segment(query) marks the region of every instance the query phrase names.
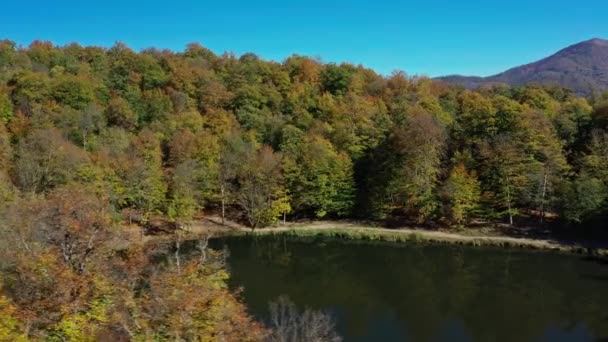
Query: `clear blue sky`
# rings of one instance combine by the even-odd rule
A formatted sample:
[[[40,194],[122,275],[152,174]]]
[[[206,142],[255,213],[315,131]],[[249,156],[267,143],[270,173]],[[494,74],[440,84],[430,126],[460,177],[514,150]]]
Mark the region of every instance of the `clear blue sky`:
[[[608,39],[608,0],[497,0],[475,1],[441,0],[397,1],[341,1],[319,0],[297,1],[290,0],[140,1],[117,0],[95,1],[34,1],[5,1],[0,12],[0,38],[9,38],[24,46],[36,39],[50,40],[61,45],[75,41],[85,45],[109,46],[120,40],[136,50],[151,46],[181,51],[187,43],[196,41],[218,53],[231,50],[236,53],[253,52],[264,58],[280,61],[294,53],[320,57],[327,62],[348,62],[365,65],[387,75],[394,70],[403,70],[410,74],[438,75],[453,74],[489,75],[520,64],[534,61],[570,44],[595,37]]]

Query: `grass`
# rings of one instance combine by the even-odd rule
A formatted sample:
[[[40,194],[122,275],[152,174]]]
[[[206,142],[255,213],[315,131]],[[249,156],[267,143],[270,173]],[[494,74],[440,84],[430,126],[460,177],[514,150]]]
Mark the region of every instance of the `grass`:
[[[278,231],[274,231],[270,229],[264,230],[259,230],[253,233],[253,235],[285,235],[297,237],[320,237],[333,238],[345,240],[383,241],[384,242],[408,242],[413,241],[422,242],[423,238],[418,234],[405,234],[397,232],[390,233],[372,228],[325,228],[323,229],[293,229]]]
[[[455,234],[436,234],[432,232],[418,231],[391,230],[374,228],[339,227],[337,228],[295,228],[278,230],[270,228],[257,230],[253,232],[243,233],[247,235],[284,235],[303,238],[331,238],[349,241],[371,241],[397,243],[438,244],[469,245],[467,246],[481,247],[486,246],[491,247],[524,249],[545,250],[581,254],[591,254],[601,256],[608,256],[608,249],[593,249],[578,245],[561,244],[557,242],[542,240],[537,240],[490,236],[486,237],[478,237]]]

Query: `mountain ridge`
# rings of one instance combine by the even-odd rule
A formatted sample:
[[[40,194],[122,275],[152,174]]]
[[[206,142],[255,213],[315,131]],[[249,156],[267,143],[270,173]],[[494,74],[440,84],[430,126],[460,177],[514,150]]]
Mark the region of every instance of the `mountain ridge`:
[[[557,84],[563,87],[572,89],[576,93],[580,95],[590,95],[595,91],[603,91],[608,90],[608,40],[597,38],[592,38],[566,47],[549,56],[534,62],[511,68],[503,72],[486,77],[455,75],[449,75],[435,78],[450,83],[461,84],[468,88],[475,88],[495,84],[506,84],[512,86],[520,86],[531,83]]]

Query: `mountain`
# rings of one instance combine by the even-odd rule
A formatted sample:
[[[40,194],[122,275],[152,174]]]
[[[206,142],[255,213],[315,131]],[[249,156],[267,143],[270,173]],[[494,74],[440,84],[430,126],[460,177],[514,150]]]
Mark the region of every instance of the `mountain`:
[[[553,55],[530,64],[519,66],[489,77],[483,77],[452,75],[437,78],[450,83],[462,84],[468,88],[474,88],[484,85],[503,83],[514,86],[519,86],[531,83],[541,83],[556,84],[573,90],[580,95],[589,95],[594,91],[603,91],[608,90],[608,40],[595,38],[568,47],[559,51]]]

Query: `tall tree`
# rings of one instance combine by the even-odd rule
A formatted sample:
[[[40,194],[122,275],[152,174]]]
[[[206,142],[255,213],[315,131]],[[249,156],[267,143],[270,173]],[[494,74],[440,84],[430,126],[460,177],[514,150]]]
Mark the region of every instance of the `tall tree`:
[[[237,203],[243,208],[250,226],[253,231],[256,227],[268,225],[275,222],[282,213],[283,206],[282,199],[285,195],[283,184],[283,178],[281,172],[281,158],[280,154],[274,153],[269,146],[262,146],[261,148],[246,155],[238,171],[237,178],[238,187],[236,191]]]
[[[452,223],[459,225],[466,223],[468,219],[472,216],[479,205],[480,197],[480,186],[476,176],[468,171],[463,164],[459,164],[453,167],[443,187],[444,194],[447,200],[448,206],[448,216]]]
[[[16,152],[17,157],[14,172],[17,183],[24,192],[42,192],[59,185],[64,184],[75,178],[78,169],[88,162],[88,156],[81,150],[64,139],[61,133],[55,129],[42,129],[34,131],[19,143]]]
[[[386,148],[390,151],[378,162],[376,168],[379,172],[371,171],[379,178],[372,195],[381,214],[396,210],[404,211],[421,223],[434,214],[439,205],[435,191],[440,171],[440,165],[445,146],[445,131],[441,124],[430,114],[422,110],[414,109],[409,115],[407,122],[404,127],[394,128],[389,138],[389,144]]]
[[[294,142],[293,146],[283,145],[282,149],[286,149],[284,163],[285,177],[294,208],[299,212],[312,214],[320,219],[326,215],[337,216],[348,215],[353,204],[354,191],[353,167],[349,157],[345,154],[336,152],[330,142],[318,136],[312,135],[304,137],[300,142]]]
[[[513,225],[513,218],[518,212],[518,206],[530,183],[528,172],[538,172],[539,168],[538,163],[534,163],[526,154],[521,143],[516,140],[513,136],[505,135],[499,135],[495,138],[482,144],[480,151],[482,157],[484,183],[484,190],[487,192],[486,197],[497,210],[498,216],[508,215],[509,224]]]
[[[125,166],[125,181],[127,185],[127,202],[143,212],[145,218],[155,211],[161,211],[167,189],[162,168],[162,156],[160,142],[153,132],[146,130],[142,130],[132,143],[129,149],[128,154],[130,158],[130,164]]]

